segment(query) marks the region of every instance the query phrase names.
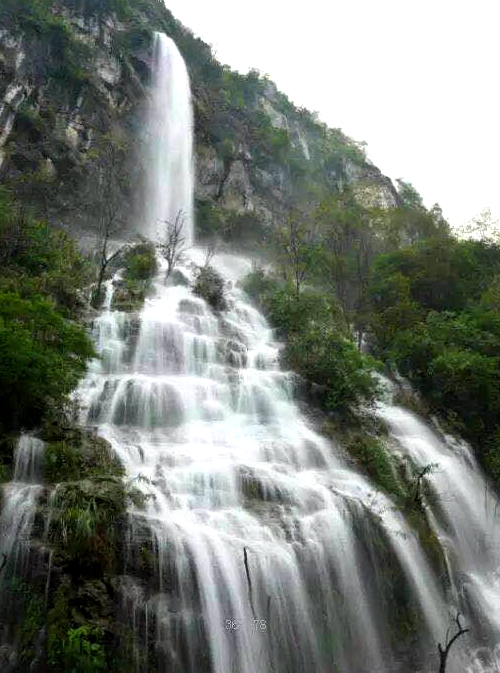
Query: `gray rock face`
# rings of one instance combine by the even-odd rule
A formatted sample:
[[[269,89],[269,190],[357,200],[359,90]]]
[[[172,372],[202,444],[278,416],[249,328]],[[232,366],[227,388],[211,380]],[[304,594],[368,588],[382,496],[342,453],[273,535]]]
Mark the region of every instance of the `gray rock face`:
[[[0,30],[0,179],[14,183],[29,170],[31,174],[44,177],[46,187],[50,185],[50,198],[40,196],[35,188],[27,196],[54,221],[82,234],[92,229],[93,219],[89,209],[82,208],[82,194],[92,193],[93,176],[88,169],[88,160],[99,137],[110,132],[116,135],[130,147],[128,163],[124,168],[130,176],[130,183],[124,195],[124,217],[128,215],[128,226],[133,227],[140,221],[142,184],[145,167],[142,153],[144,109],[147,104],[151,61],[151,32],[167,25],[168,10],[138,12],[133,25],[122,23],[112,16],[101,18],[82,16],[67,7],[62,0],[55,11],[67,22],[75,45],[83,45],[90,53],[88,63],[80,65],[85,74],[79,79],[61,79],[49,57],[50,47],[40,39],[16,31]],[[397,194],[391,182],[358,153],[353,155],[352,142],[339,132],[329,130],[306,111],[295,109],[270,81],[262,80],[257,98],[250,104],[229,106],[215,136],[205,131],[217,114],[218,91],[200,75],[196,67],[197,54],[187,53],[187,61],[191,70],[196,117],[196,175],[195,196],[198,202],[212,204],[229,217],[253,216],[266,228],[278,226],[287,210],[297,197],[296,171],[308,174],[309,183],[329,192],[350,184],[363,204],[390,207],[397,203]],[[181,48],[188,31],[176,24]],[[133,39],[139,25],[142,31],[141,39]],[[197,47],[201,53],[208,48],[200,42]]]

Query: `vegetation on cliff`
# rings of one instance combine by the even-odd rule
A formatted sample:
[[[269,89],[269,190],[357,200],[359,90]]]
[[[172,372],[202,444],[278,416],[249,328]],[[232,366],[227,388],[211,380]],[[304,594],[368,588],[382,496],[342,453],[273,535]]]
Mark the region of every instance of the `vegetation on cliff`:
[[[85,371],[87,362],[94,354],[93,348],[82,326],[73,321],[82,305],[81,285],[88,280],[87,266],[69,237],[45,223],[36,220],[19,204],[14,202],[8,192],[3,189],[0,193],[0,380],[0,427],[3,432],[21,428],[32,428],[40,422],[50,405],[61,405]]]
[[[410,379],[421,392],[433,411],[439,413],[457,430],[471,441],[492,476],[500,483],[500,372],[500,317],[498,295],[500,264],[500,245],[480,240],[457,240],[450,237],[424,239],[415,245],[380,257],[375,263],[369,287],[372,309],[370,321],[372,345],[378,355]]]

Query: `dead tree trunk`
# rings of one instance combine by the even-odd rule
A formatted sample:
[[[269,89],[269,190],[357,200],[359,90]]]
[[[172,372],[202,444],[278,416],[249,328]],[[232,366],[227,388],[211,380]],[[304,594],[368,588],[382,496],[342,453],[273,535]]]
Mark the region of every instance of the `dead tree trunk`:
[[[256,616],[253,600],[253,594],[252,585],[249,567],[248,562],[248,558],[247,549],[248,548],[244,547],[244,562],[246,574],[248,589],[249,600],[252,613],[254,620],[257,619]]]
[[[440,658],[440,664],[438,673],[446,673],[446,669],[448,657],[450,650],[452,646],[458,639],[460,637],[470,630],[466,628],[463,628],[460,622],[460,613],[457,612],[455,620],[457,627],[457,632],[452,636],[454,637],[449,638],[449,631],[447,632],[446,639],[444,646],[438,643],[438,650]]]

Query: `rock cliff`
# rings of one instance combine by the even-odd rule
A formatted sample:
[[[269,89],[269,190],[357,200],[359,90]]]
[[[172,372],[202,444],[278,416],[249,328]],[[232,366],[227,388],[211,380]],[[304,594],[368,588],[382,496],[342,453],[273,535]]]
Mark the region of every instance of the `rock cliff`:
[[[124,172],[129,176],[123,192],[124,212],[132,229],[140,218],[143,166],[141,147],[144,141],[143,121],[151,67],[152,32],[162,30],[176,41],[188,65],[191,76],[195,110],[196,150],[196,194],[199,230],[205,234],[223,226],[230,229],[245,227],[260,230],[275,226],[291,206],[311,201],[348,183],[365,203],[382,207],[396,205],[399,197],[390,180],[366,159],[363,147],[345,136],[340,130],[327,128],[312,113],[295,107],[269,80],[252,71],[245,77],[216,62],[209,47],[178,22],[158,0],[94,3],[90,0],[41,1],[36,12],[25,3],[8,2],[3,11],[0,35],[0,179],[18,191],[44,215],[77,233],[85,233],[93,223],[92,194],[95,189],[91,157],[100,137],[113,133],[126,147]]]

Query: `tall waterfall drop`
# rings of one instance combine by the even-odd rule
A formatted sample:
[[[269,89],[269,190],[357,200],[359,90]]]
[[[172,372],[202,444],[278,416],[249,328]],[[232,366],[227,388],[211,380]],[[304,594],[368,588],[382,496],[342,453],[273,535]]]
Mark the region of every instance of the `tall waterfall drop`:
[[[438,504],[428,517],[437,538],[445,538],[450,551],[447,570],[439,567],[396,505],[353,467],[342,448],[319,434],[295,401],[294,375],[279,368],[279,346],[263,316],[253,308],[237,283],[252,267],[248,260],[231,255],[216,255],[213,264],[226,281],[226,309],[218,314],[190,290],[201,252],[192,249],[179,268],[182,284],[166,283],[163,269],[139,314],[111,311],[111,299],[95,323],[95,339],[101,358],[94,362],[80,391],[88,422],[109,440],[126,468],[127,480],[144,492],[144,506],[130,508],[122,592],[122,616],[133,637],[134,671],[141,673],[424,673],[437,669],[437,641],[443,641],[455,609],[466,611],[471,636],[456,643],[446,673],[489,673],[499,669],[491,644],[499,642],[497,549],[490,549],[487,567],[477,564],[477,540],[455,528],[455,516],[466,527],[481,518],[484,537],[492,529],[486,518],[492,516],[498,503],[489,493],[486,513],[478,501],[462,513],[446,500],[467,481],[478,492],[485,482],[465,446],[455,457],[445,438],[393,404],[382,404],[377,412],[387,421],[395,452],[412,457],[418,465],[439,461],[452,467],[444,480],[436,473],[432,481]],[[175,217],[177,211],[192,203],[192,118],[186,69],[174,44],[163,35],[156,36],[155,78],[150,120],[158,139],[150,169],[148,204],[155,218],[149,217],[145,233],[152,235],[152,222]],[[469,573],[467,601],[457,587]],[[489,615],[476,602],[489,598]],[[189,237],[192,241],[192,218],[189,213]]]
[[[193,116],[189,76],[185,63],[174,42],[163,33],[155,33],[154,48],[152,98],[149,110],[147,125],[149,155],[148,160],[147,190],[145,209],[147,224],[144,233],[153,240],[161,238],[166,226],[165,222],[173,223],[181,212],[184,223],[182,234],[188,247],[193,241]]]

